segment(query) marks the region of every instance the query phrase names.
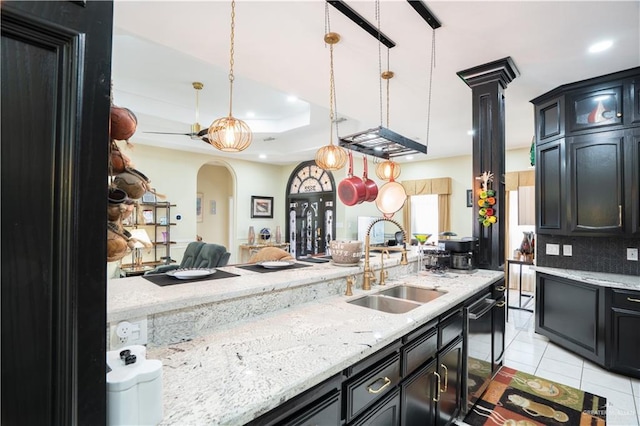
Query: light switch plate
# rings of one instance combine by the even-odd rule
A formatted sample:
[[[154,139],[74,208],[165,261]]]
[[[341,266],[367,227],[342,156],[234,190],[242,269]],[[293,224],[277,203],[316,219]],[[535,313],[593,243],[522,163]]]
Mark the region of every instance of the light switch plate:
[[[563,245],[563,255],[566,256],[572,256],[572,245],[565,245],[567,244]]]
[[[634,261],[638,261],[638,249],[636,248],[627,248],[627,260]]]
[[[548,255],[559,255],[559,244],[551,244],[547,243],[546,245],[546,249],[545,253]]]

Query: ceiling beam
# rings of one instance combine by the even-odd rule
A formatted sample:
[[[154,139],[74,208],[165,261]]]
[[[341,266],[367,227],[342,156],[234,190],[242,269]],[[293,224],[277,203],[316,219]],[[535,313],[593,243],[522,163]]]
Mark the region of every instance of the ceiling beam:
[[[434,30],[442,26],[440,21],[433,15],[425,4],[420,0],[407,0],[408,2],[414,9],[427,23]]]
[[[354,10],[343,1],[341,0],[325,0],[352,21],[358,25],[371,35],[377,40],[388,48],[393,48],[396,44],[385,35]]]

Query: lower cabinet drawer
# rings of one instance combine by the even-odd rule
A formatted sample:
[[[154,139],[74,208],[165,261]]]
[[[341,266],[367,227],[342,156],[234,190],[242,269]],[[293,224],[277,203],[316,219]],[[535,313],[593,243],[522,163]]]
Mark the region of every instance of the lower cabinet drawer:
[[[337,390],[306,408],[299,413],[289,418],[281,424],[285,426],[322,425],[336,425],[340,424],[341,415],[340,408],[340,392]]]
[[[439,350],[445,347],[459,336],[461,336],[463,331],[463,314],[460,309],[453,314],[443,320],[439,328],[440,339]]]
[[[627,309],[634,311],[640,311],[640,292],[636,291],[629,291],[614,289],[612,289],[612,305],[617,308]]]
[[[438,334],[436,328],[423,336],[408,344],[402,349],[403,361],[403,377],[407,377],[425,362],[436,356],[438,349]]]
[[[345,385],[345,394],[347,410],[346,416],[348,422],[355,418],[366,408],[397,386],[400,381],[400,354],[397,353],[375,366],[369,371],[348,381]]]

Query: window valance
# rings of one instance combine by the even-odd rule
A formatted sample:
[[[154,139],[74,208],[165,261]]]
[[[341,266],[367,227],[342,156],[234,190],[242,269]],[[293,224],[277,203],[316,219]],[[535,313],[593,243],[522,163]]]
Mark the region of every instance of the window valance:
[[[444,178],[421,179],[417,180],[407,180],[401,182],[408,196],[417,195],[427,195],[431,194],[446,195],[451,195],[451,178],[446,177]]]

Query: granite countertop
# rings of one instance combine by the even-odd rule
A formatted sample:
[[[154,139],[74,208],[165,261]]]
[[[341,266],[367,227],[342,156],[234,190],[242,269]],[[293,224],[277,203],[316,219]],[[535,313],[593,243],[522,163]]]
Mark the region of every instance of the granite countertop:
[[[535,271],[569,279],[607,287],[634,290],[640,290],[640,277],[632,275],[627,275],[608,273],[586,271],[536,266],[532,266]]]
[[[276,407],[291,398],[331,377],[462,302],[503,276],[503,272],[481,270],[471,275],[451,273],[441,277],[423,273],[410,275],[365,292],[358,287],[352,297],[336,295],[297,305],[247,320],[234,323],[216,331],[187,342],[152,348],[147,351],[147,358],[163,361],[164,425],[241,425]],[[446,291],[445,295],[404,314],[391,314],[346,303],[367,293],[372,293],[399,283],[435,288]],[[226,289],[228,295],[263,288],[297,285],[306,280],[317,282],[319,277],[361,272],[358,267],[344,268],[324,264],[280,274],[261,274],[258,288],[253,280],[247,285],[247,276],[224,279],[215,286]],[[147,307],[170,303],[156,296],[155,300],[145,300]],[[204,297],[224,297],[225,293],[207,290]],[[192,290],[184,290],[183,299],[191,297]]]

